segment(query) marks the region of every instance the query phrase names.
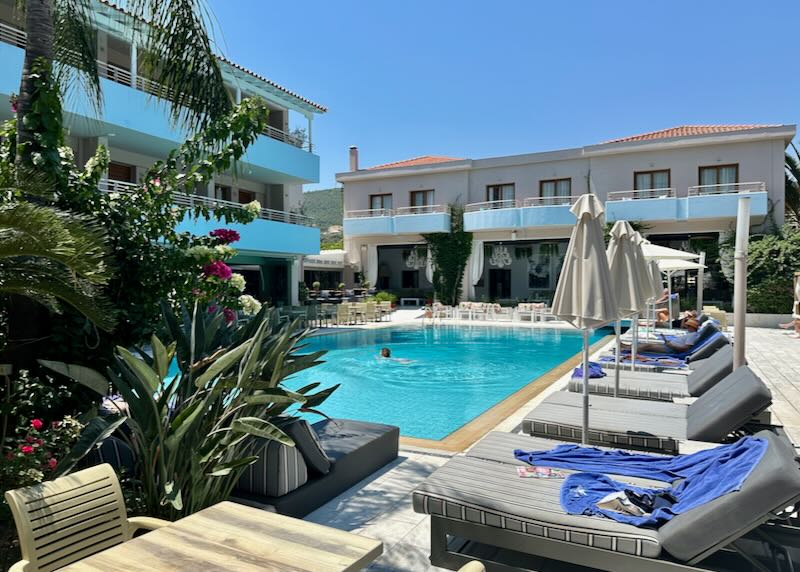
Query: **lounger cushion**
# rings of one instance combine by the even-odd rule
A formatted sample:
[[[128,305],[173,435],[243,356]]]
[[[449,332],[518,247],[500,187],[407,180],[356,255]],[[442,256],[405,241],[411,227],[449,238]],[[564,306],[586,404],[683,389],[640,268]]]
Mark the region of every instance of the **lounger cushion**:
[[[687,405],[668,402],[652,401],[642,401],[598,395],[590,395],[590,407],[592,411],[599,410],[624,413],[633,411],[638,414],[648,416],[671,417],[686,419],[687,415]],[[545,398],[544,403],[568,406],[583,409],[583,395],[578,393],[565,391],[557,391]]]
[[[766,520],[771,511],[777,511],[795,503],[800,496],[800,470],[792,446],[781,437],[769,431],[760,431],[756,436],[767,440],[769,444],[764,456],[743,484],[741,490],[725,495],[697,508],[676,516],[659,529],[659,535],[664,549],[677,559],[687,561],[697,557],[712,548],[729,542]]]
[[[237,483],[236,488],[244,492],[256,495],[278,497],[285,495],[302,486],[308,481],[308,471],[305,461],[296,447],[289,447],[274,440],[258,439],[264,444],[256,454],[259,460],[247,467]]]
[[[632,407],[625,411],[610,411],[591,408],[589,415],[590,428],[589,435],[589,442],[595,445],[661,451],[672,453],[678,453],[678,440],[686,440],[686,418],[637,413]],[[522,424],[523,431],[529,435],[571,441],[581,441],[582,423],[582,409],[574,406],[543,402],[525,417]],[[636,405],[655,402],[636,401]]]
[[[688,411],[686,433],[689,439],[702,441],[717,442],[722,440],[732,431],[742,426],[752,417],[765,410],[771,403],[771,393],[765,384],[745,365],[734,371],[691,404]]]
[[[685,358],[687,363],[688,363],[709,357],[719,349],[730,343],[725,335],[715,332],[715,336],[697,350],[690,354]],[[710,323],[707,327],[709,328],[713,327]]]
[[[620,379],[618,396],[627,398],[645,400],[671,401],[675,398],[689,397],[686,376],[677,381],[626,377],[621,375]],[[589,379],[590,393],[595,394],[613,396],[615,387],[614,372],[603,378]],[[583,390],[583,381],[579,379],[571,379],[568,385],[568,391],[581,394]]]
[[[474,457],[454,457],[431,475],[413,493],[413,504],[415,512],[468,522],[472,522],[523,533],[645,557],[657,557],[661,550],[657,531],[627,525],[602,517],[566,514],[560,505],[559,496],[563,479],[519,478],[513,464],[500,463]],[[662,487],[667,485],[656,481],[647,481],[651,487]]]
[[[284,427],[283,428],[284,432],[294,441],[295,446],[303,457],[309,469],[323,475],[328,474],[331,467],[331,460],[324,451],[319,441],[317,434],[305,420],[299,419]]]
[[[704,394],[733,371],[733,347],[729,344],[725,344],[705,359],[697,361],[692,369],[692,373],[688,377],[688,390],[690,395],[696,397]]]

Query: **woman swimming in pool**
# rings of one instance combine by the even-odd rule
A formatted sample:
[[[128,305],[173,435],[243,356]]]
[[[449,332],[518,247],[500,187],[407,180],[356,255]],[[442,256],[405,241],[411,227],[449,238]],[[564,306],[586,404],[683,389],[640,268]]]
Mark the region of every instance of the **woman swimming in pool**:
[[[412,360],[401,358],[391,358],[391,350],[387,347],[383,347],[380,351],[379,358],[383,358],[391,360],[391,361],[403,364],[409,364],[415,362]]]

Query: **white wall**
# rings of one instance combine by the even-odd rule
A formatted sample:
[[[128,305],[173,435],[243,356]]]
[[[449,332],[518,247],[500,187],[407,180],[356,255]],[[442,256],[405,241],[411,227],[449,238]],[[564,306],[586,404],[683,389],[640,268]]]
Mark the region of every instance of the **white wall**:
[[[519,200],[539,196],[540,181],[553,179],[572,178],[572,194],[577,195],[587,192],[588,161],[584,159],[572,159],[531,163],[524,165],[502,166],[473,169],[470,174],[470,182],[469,203],[486,202],[486,188],[491,185],[515,183],[515,198]]]
[[[393,208],[410,206],[410,191],[434,189],[434,204],[468,203],[468,171],[461,171],[436,174],[422,174],[411,177],[407,176],[402,176],[357,182],[349,182],[344,185],[344,211],[369,209],[369,196],[375,194],[393,194]]]

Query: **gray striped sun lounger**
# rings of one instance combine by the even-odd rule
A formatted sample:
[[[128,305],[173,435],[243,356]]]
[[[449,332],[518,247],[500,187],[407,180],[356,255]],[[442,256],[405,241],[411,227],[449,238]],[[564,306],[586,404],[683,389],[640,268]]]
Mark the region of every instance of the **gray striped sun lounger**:
[[[719,443],[768,408],[772,401],[769,389],[747,366],[741,366],[689,405],[674,403],[595,396],[590,396],[589,431],[589,443],[597,445],[677,453],[680,441],[691,440]],[[582,394],[560,391],[549,396],[523,419],[522,428],[524,433],[535,436],[571,441],[581,441],[582,423]]]
[[[636,399],[671,401],[675,398],[694,397],[700,396],[732,372],[733,366],[733,346],[725,345],[709,357],[697,362],[695,367],[684,374],[657,373],[621,370],[618,396]],[[606,377],[589,379],[589,393],[601,395],[613,395],[615,386],[615,374],[612,370]],[[568,391],[582,393],[583,389],[582,377],[569,380]]]
[[[464,456],[456,456],[434,472],[412,493],[414,511],[431,516],[431,564],[455,570],[471,559],[481,559],[489,571],[562,570],[565,563],[609,571],[662,572],[765,570],[789,570],[781,567],[782,558],[800,562],[800,529],[775,523],[781,518],[794,525],[784,511],[800,499],[800,469],[791,444],[770,430],[756,433],[769,442],[766,453],[740,489],[677,516],[659,528],[640,528],[602,517],[566,514],[559,502],[562,479],[519,478],[516,469],[522,463],[513,458],[513,449],[548,450],[559,442],[522,435],[490,433]],[[661,487],[670,483],[614,475],[615,479],[640,486]]]

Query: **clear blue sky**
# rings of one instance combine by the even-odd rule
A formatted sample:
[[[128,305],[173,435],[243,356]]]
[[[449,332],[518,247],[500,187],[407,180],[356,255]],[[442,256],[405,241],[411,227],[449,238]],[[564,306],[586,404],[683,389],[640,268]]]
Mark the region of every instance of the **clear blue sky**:
[[[719,0],[524,2],[342,0],[338,1],[270,2],[263,0],[209,0],[224,54],[235,61],[329,108],[314,121],[314,142],[321,159],[320,183],[306,189],[335,186],[335,173],[348,170],[347,146],[359,145],[362,167],[429,154],[474,158],[582,146],[611,138],[683,124],[724,123],[797,123],[800,118],[800,2],[785,0],[764,2]]]

